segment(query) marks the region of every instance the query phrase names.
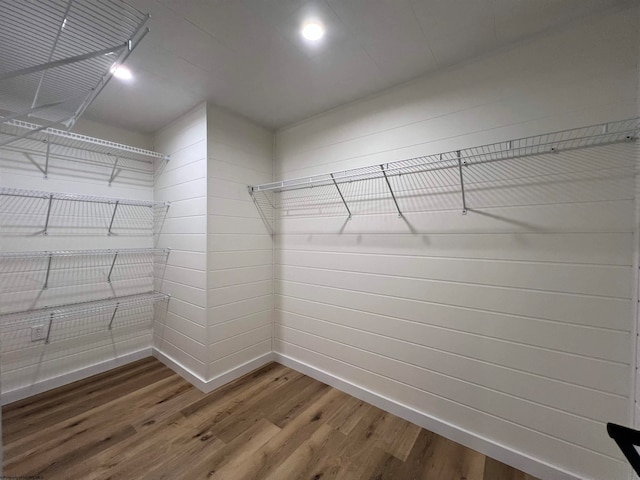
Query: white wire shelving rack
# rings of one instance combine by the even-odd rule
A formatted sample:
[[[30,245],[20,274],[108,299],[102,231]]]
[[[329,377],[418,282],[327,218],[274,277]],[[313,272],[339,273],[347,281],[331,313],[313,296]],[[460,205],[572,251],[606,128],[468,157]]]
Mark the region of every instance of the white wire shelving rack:
[[[52,162],[57,161],[71,162],[100,167],[110,186],[123,170],[145,174],[152,173],[154,163],[159,160],[169,161],[170,157],[161,153],[123,144],[53,128],[40,129],[41,125],[20,120],[14,120],[4,121],[0,120],[0,155],[7,157],[21,155],[31,155],[33,165],[43,174],[44,178],[48,178]],[[39,163],[33,157],[40,158]]]
[[[518,178],[531,178],[594,171],[599,167],[592,162],[572,161],[571,171],[562,167],[562,153],[593,147],[606,146],[635,141],[640,131],[640,117],[566,130],[392,162],[251,186],[247,187],[265,223],[273,233],[277,218],[292,216],[308,217],[346,215],[349,219],[356,214],[395,212],[400,217],[412,211],[412,204],[418,196],[447,196],[448,207],[443,209],[450,209],[453,202],[464,215],[471,208],[467,196],[468,184],[489,183],[477,173],[483,169],[492,169],[490,176],[493,182],[502,180],[499,166],[491,167],[495,163],[519,160],[525,161],[529,157],[545,157],[545,167],[518,166],[520,173],[509,172],[510,180]],[[376,209],[370,206],[376,203],[385,203],[384,207]],[[626,175],[633,175],[633,168],[627,167]]]
[[[145,279],[153,280],[156,270],[166,262],[170,249],[150,248],[128,248],[118,249],[71,250],[26,252],[10,252],[0,253],[0,292],[20,292],[44,290],[57,287],[86,285]]]
[[[119,314],[135,308],[153,306],[160,302],[165,302],[170,299],[170,295],[158,292],[146,293],[103,300],[70,304],[60,307],[50,307],[15,313],[0,314],[0,330],[4,333],[15,331],[24,330],[35,324],[41,324],[46,326],[45,344],[50,343],[53,328],[55,324],[67,320],[81,320],[102,315],[106,323],[105,327],[110,330],[117,324]]]
[[[148,229],[152,233],[156,223],[162,220],[162,215],[169,207],[171,203],[97,196],[31,190],[0,187],[0,222],[5,234],[40,233],[47,236],[52,228],[64,229],[65,234],[72,234],[74,229],[82,227],[92,228],[96,232],[102,229],[109,235],[121,232],[127,233],[139,229]],[[78,207],[83,203],[87,208]]]
[[[37,2],[17,1],[0,2],[0,17],[2,21],[0,34],[0,123],[36,116],[49,123],[30,129],[10,141],[26,137],[52,126],[62,125],[69,130],[86,109],[107,85],[117,67],[125,62],[131,53],[149,31],[147,24],[149,17],[120,0],[50,0]]]

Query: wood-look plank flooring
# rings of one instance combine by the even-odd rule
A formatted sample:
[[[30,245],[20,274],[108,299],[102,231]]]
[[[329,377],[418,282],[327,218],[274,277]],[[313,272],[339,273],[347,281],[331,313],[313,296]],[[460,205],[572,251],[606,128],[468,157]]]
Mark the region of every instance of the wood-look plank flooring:
[[[282,365],[272,363],[209,394],[202,393],[155,359],[149,358],[3,407],[4,475],[41,477],[46,480],[63,479],[131,479],[318,480],[341,479],[372,480],[401,479],[456,480],[536,480],[530,476],[410,423]]]

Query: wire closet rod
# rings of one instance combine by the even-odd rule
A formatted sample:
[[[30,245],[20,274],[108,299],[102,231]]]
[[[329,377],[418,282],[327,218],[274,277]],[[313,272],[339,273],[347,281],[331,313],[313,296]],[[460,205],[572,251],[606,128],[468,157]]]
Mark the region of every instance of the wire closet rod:
[[[0,258],[8,259],[17,258],[65,257],[92,256],[110,256],[116,254],[121,255],[144,254],[169,254],[170,248],[130,248],[128,249],[105,249],[83,250],[70,250],[48,251],[13,252],[0,253]]]
[[[60,142],[60,144],[50,140],[53,144],[92,151],[99,153],[105,153],[94,147],[100,147],[140,155],[146,157],[170,160],[170,156],[161,153],[97,138],[57,129],[51,128],[44,128],[40,125],[19,120],[10,120],[4,123],[7,125],[34,132],[39,129],[40,135],[47,135],[47,138],[51,139],[51,137],[64,139],[75,143],[69,144]]]
[[[85,195],[28,190],[0,187],[0,195],[5,196],[32,198],[38,198],[46,200],[55,200],[74,201],[92,203],[112,204],[117,204],[121,206],[134,206],[147,207],[151,208],[155,206],[169,206],[170,202],[160,202],[126,199]]]
[[[271,191],[276,193],[287,191],[395,176],[415,174],[446,169],[457,169],[470,166],[531,156],[633,141],[640,131],[640,116],[629,119],[559,131],[442,153],[411,158],[393,162],[310,176],[262,184],[248,187],[250,194]]]

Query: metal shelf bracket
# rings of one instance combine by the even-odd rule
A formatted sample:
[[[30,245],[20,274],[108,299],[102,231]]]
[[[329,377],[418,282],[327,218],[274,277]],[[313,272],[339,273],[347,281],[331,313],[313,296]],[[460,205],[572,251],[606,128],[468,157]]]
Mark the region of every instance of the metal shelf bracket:
[[[108,184],[110,186],[117,175],[116,173],[116,169],[118,165],[119,159],[119,157],[116,157],[110,176]]]
[[[352,214],[342,193],[337,182],[336,181],[333,174],[330,174],[331,178],[344,205],[347,211],[349,221],[352,217]]]
[[[46,153],[45,162],[44,175],[44,179],[48,179],[48,171],[50,152],[50,144],[51,146],[49,135],[47,135],[47,139],[45,140],[46,144]]]
[[[108,283],[111,283],[111,277],[116,261],[118,257],[118,252],[116,251],[109,271],[107,279]]]
[[[48,228],[51,210],[52,208],[53,194],[52,194],[47,198],[49,199],[47,212],[44,229],[43,231],[43,235],[48,235]]]
[[[119,203],[119,201],[117,201],[116,200],[114,209],[110,223],[108,231],[108,235],[112,235],[112,229],[115,217],[118,209]]]
[[[108,326],[108,330],[112,330],[112,325],[116,316],[120,303],[117,303],[115,307],[112,315]]]
[[[52,327],[53,319],[55,314],[52,312],[49,317],[49,321],[48,325],[47,334],[45,340],[45,344],[49,344],[50,342],[50,336]]]
[[[463,171],[463,163],[461,157],[461,151],[457,150],[456,153],[458,164],[460,183],[461,188],[462,208],[462,214],[465,215],[467,214],[467,210],[465,194],[464,180]],[[464,162],[465,167],[467,162]]]
[[[384,165],[381,164],[380,166],[385,180],[391,194],[394,203],[398,213],[398,218],[402,218],[402,213],[399,206],[393,190],[388,178]]]
[[[49,254],[48,261],[47,270],[44,284],[43,289],[47,289],[48,288],[48,284],[50,273],[53,255]]]

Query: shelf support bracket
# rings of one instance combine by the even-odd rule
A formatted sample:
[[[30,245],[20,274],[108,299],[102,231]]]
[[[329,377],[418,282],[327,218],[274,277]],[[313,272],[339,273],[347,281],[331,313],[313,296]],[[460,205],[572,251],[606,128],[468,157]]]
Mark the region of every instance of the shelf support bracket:
[[[108,330],[112,330],[112,325],[116,316],[119,307],[119,303],[117,303],[114,310],[112,315],[108,326]]]
[[[44,175],[44,179],[48,179],[48,169],[50,153],[50,136],[51,135],[47,134],[47,139],[45,140],[46,144],[46,153],[45,162]]]
[[[48,288],[48,284],[50,273],[53,255],[49,254],[48,261],[46,276],[44,285],[43,289],[47,289]]]
[[[29,116],[34,113],[39,111],[58,106],[67,102],[79,96],[75,95],[68,98],[58,101],[42,105],[35,107],[16,113],[2,117],[0,117],[0,123],[6,123],[21,117]]]
[[[398,213],[398,217],[401,218],[403,216],[392,188],[385,170],[384,165],[380,165],[384,178],[391,194],[394,203]]]
[[[114,209],[110,223],[108,231],[108,235],[111,235],[112,233],[112,229],[114,221],[119,204],[119,201],[120,200],[116,201]]]
[[[52,193],[49,197],[48,207],[47,212],[43,235],[48,235],[48,227],[50,218],[50,214],[52,207],[53,195]]]
[[[128,48],[128,42],[122,44],[99,50],[79,55],[45,63],[17,70],[5,73],[0,75],[0,81],[6,80],[15,77],[43,71],[62,66],[94,58],[113,53],[118,53]]]
[[[119,161],[119,157],[116,157],[111,173],[108,185],[111,186],[112,183],[115,178],[116,174],[116,169]]]
[[[49,322],[48,326],[47,333],[45,340],[45,344],[49,344],[50,342],[50,335],[52,327],[53,317],[54,317],[54,313],[51,313],[49,318]]]
[[[350,210],[344,197],[334,177],[333,173],[330,174],[330,175],[340,197],[348,213],[348,219],[351,219],[352,215]]]
[[[118,256],[118,252],[116,252],[113,259],[108,275],[108,280],[107,278],[108,283],[111,283],[111,277],[116,261]]]
[[[463,172],[463,165],[461,157],[461,151],[458,150],[456,153],[458,161],[458,165],[460,181],[462,201],[462,214],[465,215],[467,214],[467,208],[466,203],[465,192]],[[465,164],[466,166],[466,161]]]
[[[73,0],[68,0],[67,5],[65,10],[61,21],[58,27],[57,33],[46,62],[50,62],[52,60],[54,53],[59,41],[61,35],[65,27],[72,4]],[[32,103],[31,108],[35,107],[47,72],[45,70],[40,77],[39,81]]]

